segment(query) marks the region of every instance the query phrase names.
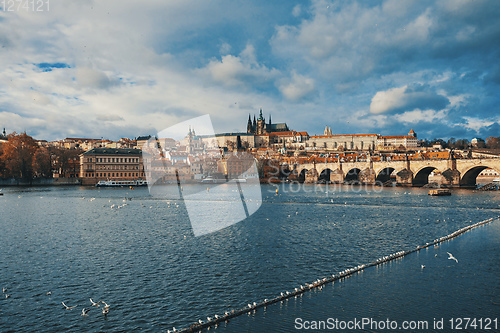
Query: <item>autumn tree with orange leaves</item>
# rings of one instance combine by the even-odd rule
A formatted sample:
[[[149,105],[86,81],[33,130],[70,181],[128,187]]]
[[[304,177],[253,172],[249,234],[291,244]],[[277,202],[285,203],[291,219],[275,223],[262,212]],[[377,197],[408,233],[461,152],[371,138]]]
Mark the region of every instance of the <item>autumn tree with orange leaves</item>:
[[[8,141],[3,146],[1,158],[2,162],[2,168],[1,172],[3,177],[12,177],[27,180],[31,180],[34,174],[33,163],[35,155],[39,147],[35,140],[30,136],[25,133],[20,134],[14,133],[7,135]]]

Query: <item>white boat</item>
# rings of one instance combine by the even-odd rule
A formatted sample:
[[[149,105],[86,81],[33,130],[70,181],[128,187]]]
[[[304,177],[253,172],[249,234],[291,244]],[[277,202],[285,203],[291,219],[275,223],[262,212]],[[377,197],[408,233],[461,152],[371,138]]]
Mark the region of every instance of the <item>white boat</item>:
[[[210,176],[200,181],[203,183],[222,183],[226,182],[226,179],[214,178]]]
[[[227,180],[223,178],[214,178],[210,176],[202,180],[201,179],[201,183],[224,183],[228,181],[233,181],[233,180],[240,183],[246,183],[247,181],[247,179],[243,178],[239,178],[231,179]]]
[[[133,186],[146,186],[149,184],[147,180],[103,180],[98,182],[95,186],[98,187],[114,187]]]

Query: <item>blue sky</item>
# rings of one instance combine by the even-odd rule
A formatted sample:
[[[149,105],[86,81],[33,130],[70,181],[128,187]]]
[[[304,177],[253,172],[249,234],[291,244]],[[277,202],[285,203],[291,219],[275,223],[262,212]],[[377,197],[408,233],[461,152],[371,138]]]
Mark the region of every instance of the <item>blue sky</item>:
[[[0,11],[0,126],[10,131],[24,131],[38,139],[54,140],[69,137],[85,137],[117,139],[155,133],[182,121],[209,113],[216,132],[245,131],[248,114],[257,114],[261,106],[267,119],[270,113],[274,122],[287,122],[291,129],[322,135],[325,125],[331,126],[333,134],[376,133],[387,135],[406,134],[412,127],[420,138],[466,138],[500,136],[500,2],[495,0],[387,1],[127,1],[73,1],[51,0],[49,11]]]

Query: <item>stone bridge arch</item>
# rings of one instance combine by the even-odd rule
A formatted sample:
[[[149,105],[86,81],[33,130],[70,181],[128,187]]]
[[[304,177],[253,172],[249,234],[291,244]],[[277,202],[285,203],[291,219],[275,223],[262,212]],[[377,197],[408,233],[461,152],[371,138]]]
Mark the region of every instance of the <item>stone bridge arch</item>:
[[[300,172],[298,172],[298,182],[300,183],[304,183],[305,181],[306,175],[309,170],[305,168],[301,168]]]
[[[436,170],[440,171],[437,167],[430,165],[419,168],[415,173],[414,171],[413,183],[412,181],[413,186],[423,186],[429,183],[429,180],[428,180],[430,173]]]
[[[358,182],[360,181],[359,176],[360,175],[362,170],[356,167],[353,167],[346,172],[344,176],[344,182],[350,183],[353,182]]]
[[[494,170],[498,173],[500,173],[496,168],[481,164],[482,165],[478,165],[472,166],[467,169],[463,171],[463,174],[460,180],[460,187],[471,188],[476,188],[477,184],[477,176],[484,170],[490,168]]]
[[[331,182],[331,177],[334,173],[335,171],[328,167],[324,167],[319,173],[318,177],[318,181],[322,181]]]
[[[394,174],[394,178],[396,173],[395,171],[397,170],[393,167],[389,166],[377,171],[375,171],[376,177],[376,181],[382,183],[384,183],[390,180],[391,178],[391,174],[395,173]]]

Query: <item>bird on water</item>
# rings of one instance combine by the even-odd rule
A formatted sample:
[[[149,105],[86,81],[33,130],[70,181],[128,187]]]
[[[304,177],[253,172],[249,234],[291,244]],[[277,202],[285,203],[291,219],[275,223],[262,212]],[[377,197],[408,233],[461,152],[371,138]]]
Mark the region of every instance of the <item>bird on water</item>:
[[[458,259],[454,257],[451,253],[447,252],[447,253],[449,256],[449,258],[447,259],[454,260],[458,263]]]

